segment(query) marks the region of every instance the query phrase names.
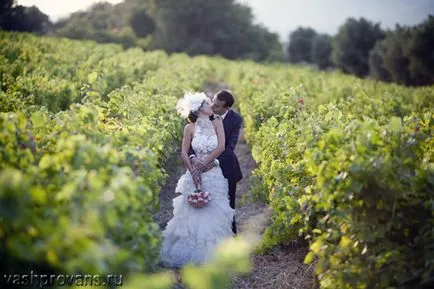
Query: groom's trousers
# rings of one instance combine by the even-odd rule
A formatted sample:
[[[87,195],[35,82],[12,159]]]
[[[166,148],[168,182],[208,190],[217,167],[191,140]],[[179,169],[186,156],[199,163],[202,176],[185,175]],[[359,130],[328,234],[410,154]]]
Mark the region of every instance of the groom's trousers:
[[[235,209],[235,200],[236,186],[237,182],[234,180],[228,179],[229,189],[228,193],[229,195],[230,207],[233,209]],[[234,216],[232,224],[232,230],[234,234],[237,234],[236,224],[235,220],[235,216]]]

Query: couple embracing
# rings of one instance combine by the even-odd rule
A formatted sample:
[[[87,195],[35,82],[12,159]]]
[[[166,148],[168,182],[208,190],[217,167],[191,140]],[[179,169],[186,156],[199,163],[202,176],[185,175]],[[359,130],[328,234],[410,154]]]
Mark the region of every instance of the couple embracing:
[[[238,160],[234,152],[237,143],[242,122],[241,116],[231,109],[235,99],[229,90],[221,90],[213,96],[212,100],[203,93],[186,93],[178,102],[176,107],[179,114],[188,119],[189,123],[185,126],[182,144],[182,158],[187,170],[185,174],[180,177],[175,191],[182,194],[173,199],[173,217],[168,223],[163,233],[163,242],[160,252],[161,263],[168,267],[180,267],[188,263],[197,264],[202,264],[212,259],[218,243],[237,234],[235,219],[235,198],[236,184],[242,179],[242,175]]]

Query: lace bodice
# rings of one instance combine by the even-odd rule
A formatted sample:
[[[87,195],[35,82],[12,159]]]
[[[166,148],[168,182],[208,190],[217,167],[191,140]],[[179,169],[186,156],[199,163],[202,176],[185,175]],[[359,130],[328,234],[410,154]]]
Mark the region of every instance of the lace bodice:
[[[197,157],[202,158],[211,153],[215,149],[216,149],[218,145],[218,141],[216,133],[214,127],[212,123],[208,117],[199,117],[195,123],[195,130],[192,141],[192,146],[195,152]]]

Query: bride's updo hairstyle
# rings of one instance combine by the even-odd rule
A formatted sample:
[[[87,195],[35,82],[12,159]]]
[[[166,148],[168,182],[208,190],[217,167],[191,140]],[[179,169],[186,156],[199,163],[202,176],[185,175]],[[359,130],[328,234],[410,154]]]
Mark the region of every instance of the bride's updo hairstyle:
[[[192,123],[195,123],[198,117],[198,112],[205,101],[202,101],[202,102],[198,109],[196,110],[198,111],[190,111],[187,117],[187,120]]]
[[[187,115],[187,120],[191,123],[195,123],[198,117],[197,114],[191,111],[190,112],[188,116]]]
[[[202,92],[185,92],[183,97],[182,98],[178,100],[176,107],[177,112],[182,116],[182,117],[187,118],[188,121],[192,123],[196,122],[196,121],[198,117],[198,112],[201,107],[206,100],[207,98],[206,94]]]

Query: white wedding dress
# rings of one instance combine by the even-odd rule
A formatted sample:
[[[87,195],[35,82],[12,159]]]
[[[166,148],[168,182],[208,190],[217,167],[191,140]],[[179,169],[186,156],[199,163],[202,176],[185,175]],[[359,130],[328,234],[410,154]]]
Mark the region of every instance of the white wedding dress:
[[[173,199],[173,217],[168,223],[163,233],[163,242],[160,252],[160,256],[162,264],[169,267],[180,267],[188,263],[197,264],[201,264],[205,263],[213,258],[216,246],[222,240],[233,236],[231,226],[235,211],[229,206],[228,187],[228,181],[223,175],[220,167],[216,166],[201,175],[201,190],[210,193],[212,198],[206,206],[201,208],[194,208],[187,201],[187,196],[196,189],[193,183],[191,174],[188,170],[185,174],[180,177],[175,192],[182,194]],[[216,133],[211,121],[207,118],[198,118],[195,124],[195,130],[192,142],[192,146],[198,158],[202,159],[216,148],[218,143]]]

